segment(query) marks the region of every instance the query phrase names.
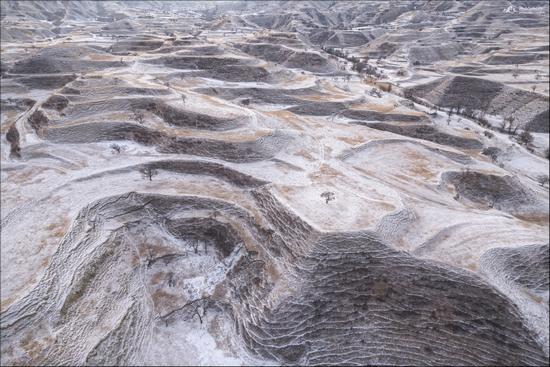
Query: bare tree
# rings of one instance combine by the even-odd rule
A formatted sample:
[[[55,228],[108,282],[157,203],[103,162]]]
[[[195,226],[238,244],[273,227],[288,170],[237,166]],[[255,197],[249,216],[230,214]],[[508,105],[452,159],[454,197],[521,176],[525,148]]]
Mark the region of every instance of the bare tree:
[[[157,170],[150,167],[151,166],[146,166],[140,170],[141,173],[144,178],[148,178],[150,182],[151,180],[152,182],[152,177],[158,174],[158,172]]]
[[[531,88],[533,92],[535,92],[537,87],[536,85],[533,85]]]
[[[519,127],[515,117],[511,115],[503,119],[501,126],[501,130],[502,132],[506,132],[511,135],[515,135],[516,134]]]
[[[110,147],[113,152],[113,153],[120,154],[123,148],[118,144],[114,143],[110,145]]]
[[[168,322],[171,316],[178,312],[183,310],[189,306],[192,310],[192,317],[198,316],[200,323],[202,324],[204,315],[206,317],[206,311],[208,306],[209,298],[207,297],[196,299],[187,303],[181,307],[174,310],[164,315],[160,316],[161,319],[165,321],[165,325],[168,326]]]
[[[182,100],[182,103],[185,104],[186,102],[186,101],[187,98],[185,94],[181,93],[180,96]]]
[[[197,240],[192,243],[193,250],[194,248],[194,253],[196,254],[198,253],[198,249],[200,242]]]
[[[525,130],[518,136],[518,141],[520,144],[527,145],[533,142],[534,138],[533,138],[532,134]]]
[[[335,200],[335,194],[333,192],[325,191],[327,192],[323,192],[320,196],[324,198],[326,200],[326,204],[330,203],[328,202],[334,200]]]

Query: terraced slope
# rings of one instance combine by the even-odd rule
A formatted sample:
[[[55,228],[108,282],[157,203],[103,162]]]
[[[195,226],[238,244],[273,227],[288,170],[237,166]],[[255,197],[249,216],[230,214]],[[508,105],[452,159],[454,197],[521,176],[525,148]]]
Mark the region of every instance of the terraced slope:
[[[1,2],[1,227],[0,365],[548,365],[549,206],[548,175],[548,3],[532,1],[405,1],[395,4],[383,1],[297,2],[74,2]],[[505,121],[513,121],[513,128],[499,128]]]

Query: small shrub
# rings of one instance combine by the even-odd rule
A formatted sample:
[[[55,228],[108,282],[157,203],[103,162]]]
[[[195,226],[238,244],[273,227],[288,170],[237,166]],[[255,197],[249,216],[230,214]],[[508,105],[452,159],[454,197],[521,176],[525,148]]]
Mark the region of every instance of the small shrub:
[[[119,145],[115,143],[114,143],[110,145],[111,150],[116,154],[120,154],[123,148]]]
[[[518,136],[518,141],[520,144],[527,145],[533,142],[534,138],[533,138],[532,134],[525,130]]]
[[[486,147],[482,152],[482,154],[487,156],[490,157],[493,162],[496,162],[498,159],[498,155],[500,151],[500,149],[496,147]]]
[[[326,200],[326,204],[330,203],[328,202],[334,200],[335,200],[335,194],[333,192],[325,191],[327,192],[323,192],[320,196],[324,198]]]

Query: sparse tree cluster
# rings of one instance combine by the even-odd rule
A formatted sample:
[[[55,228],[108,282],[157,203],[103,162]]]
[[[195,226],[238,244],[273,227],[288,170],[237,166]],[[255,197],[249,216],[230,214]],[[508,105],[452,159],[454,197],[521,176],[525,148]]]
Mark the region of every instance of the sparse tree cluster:
[[[515,116],[511,115],[505,118],[504,118],[501,124],[500,128],[501,132],[506,133],[510,135],[516,135],[519,126],[517,122]]]
[[[346,54],[343,50],[337,48],[333,48],[324,46],[323,45],[322,50],[334,56],[346,59],[348,58],[347,52]]]
[[[346,53],[340,49],[327,47],[321,47],[324,51],[336,57],[342,58],[352,63],[351,69],[362,75],[366,75],[371,76],[378,78],[384,77],[383,73],[378,70],[378,68],[368,63],[368,58],[360,59],[354,56],[350,56]],[[380,63],[380,60],[377,62]]]

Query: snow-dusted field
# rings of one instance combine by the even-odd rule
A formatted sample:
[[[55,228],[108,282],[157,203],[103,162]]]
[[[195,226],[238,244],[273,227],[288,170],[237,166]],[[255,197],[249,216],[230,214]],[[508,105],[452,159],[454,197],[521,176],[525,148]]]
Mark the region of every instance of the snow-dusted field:
[[[404,2],[392,9],[386,2],[321,2],[259,3],[65,2],[2,2],[1,227],[1,365],[234,365],[337,364],[539,365],[548,360],[548,257],[549,227],[548,156],[548,3],[526,8],[522,1],[486,2]],[[347,61],[325,52],[332,46],[369,62],[380,74],[375,81],[357,73]],[[499,128],[510,115],[518,128],[514,137]],[[517,136],[531,130],[533,142],[521,142]],[[446,113],[458,105],[474,114]]]

